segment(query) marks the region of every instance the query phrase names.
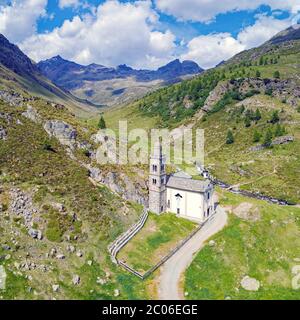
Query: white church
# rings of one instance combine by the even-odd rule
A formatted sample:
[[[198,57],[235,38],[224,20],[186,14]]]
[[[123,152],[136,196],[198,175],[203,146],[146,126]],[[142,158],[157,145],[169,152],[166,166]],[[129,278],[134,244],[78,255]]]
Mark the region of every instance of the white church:
[[[209,180],[194,180],[185,173],[181,172],[168,176],[166,173],[166,159],[162,153],[162,146],[159,144],[154,147],[154,151],[151,157],[150,163],[149,186],[149,210],[154,213],[159,214],[166,212],[171,212],[181,217],[201,222],[203,222],[209,218],[214,212],[214,202],[213,198],[214,188],[212,184]]]

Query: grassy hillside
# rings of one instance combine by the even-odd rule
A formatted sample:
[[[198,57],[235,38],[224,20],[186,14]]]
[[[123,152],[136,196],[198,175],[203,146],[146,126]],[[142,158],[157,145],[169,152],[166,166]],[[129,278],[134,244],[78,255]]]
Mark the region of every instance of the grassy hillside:
[[[107,245],[136,220],[141,211],[140,207],[125,201],[104,187],[96,187],[88,179],[88,172],[70,159],[65,150],[55,138],[49,138],[42,126],[31,121],[21,115],[25,108],[8,106],[0,102],[0,116],[0,126],[4,127],[7,133],[6,140],[0,140],[0,228],[1,232],[0,251],[0,264],[4,266],[7,274],[7,289],[0,291],[0,296],[4,299],[82,299],[120,299],[147,298],[146,284],[111,264],[107,251]],[[30,102],[40,115],[52,119],[64,120],[73,125],[78,131],[79,137],[84,138],[85,131],[81,129],[80,123],[65,110],[57,110],[42,100]],[[31,200],[25,212],[31,212],[31,205],[34,209],[29,227],[26,222],[25,213],[17,215],[11,208],[17,189]],[[43,233],[42,240],[33,239],[28,233],[30,227]],[[77,286],[72,283],[75,275],[80,277],[80,282]],[[52,285],[60,285],[57,292],[53,291]],[[114,297],[116,288],[120,291],[120,295]],[[58,209],[57,204],[63,204],[64,210]]]
[[[295,275],[292,270],[295,266],[299,265],[300,249],[299,237],[300,233],[300,208],[281,207],[223,192],[220,198],[221,205],[225,207],[232,212],[229,217],[229,222],[227,227],[211,239],[211,245],[206,245],[196,257],[186,272],[185,289],[190,299],[256,299],[260,300],[265,299],[300,299],[299,290],[293,289],[292,282]],[[256,291],[248,291],[242,288],[241,281],[246,275],[260,281],[260,288]]]
[[[260,47],[241,53],[224,64],[214,69],[205,72],[200,76],[188,81],[161,89],[130,105],[120,108],[116,108],[111,112],[105,112],[104,116],[111,127],[116,128],[118,120],[127,118],[130,124],[130,128],[139,127],[147,129],[161,127],[173,128],[185,125],[205,129],[205,140],[206,164],[216,177],[240,188],[262,193],[289,201],[299,203],[300,199],[299,160],[300,149],[299,141],[300,89],[299,72],[300,44],[298,40],[276,44],[268,43]],[[294,142],[277,146],[254,152],[250,148],[265,143],[267,131],[271,131],[272,140],[287,135],[294,137]],[[234,139],[234,144],[226,144],[226,138],[230,130]],[[278,114],[278,120],[272,121],[274,112]],[[259,119],[255,120],[255,113],[259,110]]]

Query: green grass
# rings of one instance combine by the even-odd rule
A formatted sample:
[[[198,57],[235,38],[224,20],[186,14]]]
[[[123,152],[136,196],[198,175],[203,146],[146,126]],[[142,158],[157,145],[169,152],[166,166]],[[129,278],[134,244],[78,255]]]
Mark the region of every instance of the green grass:
[[[177,246],[180,241],[184,239],[193,231],[196,226],[196,224],[190,221],[177,217],[173,214],[165,214],[158,216],[154,214],[150,214],[148,219],[143,229],[119,252],[118,259],[125,262],[132,267],[141,273],[144,273],[157,263],[173,249]]]
[[[300,209],[293,207],[282,207],[255,200],[250,199],[228,193],[222,192],[220,200],[222,206],[234,210],[240,204],[244,202],[251,203],[260,217],[257,221],[244,220],[230,213],[228,225],[212,239],[216,242],[215,246],[206,245],[198,254],[185,274],[185,289],[189,294],[189,299],[224,299],[229,297],[233,299],[282,299],[300,299],[300,291],[293,289],[291,284],[293,276],[292,271],[293,266],[299,265],[300,251]],[[250,292],[243,289],[239,283],[245,275],[253,277],[260,281],[262,287],[256,292]]]
[[[299,155],[300,145],[299,140],[300,136],[299,125],[300,117],[297,111],[275,99],[262,95],[258,95],[249,99],[249,105],[245,108],[255,110],[259,104],[262,117],[257,123],[252,122],[251,127],[246,128],[244,122],[244,117],[237,114],[238,107],[234,104],[226,107],[223,111],[211,115],[203,122],[198,122],[198,128],[205,129],[205,163],[212,173],[220,179],[230,184],[237,184],[242,189],[263,193],[267,195],[299,203],[300,199],[299,189],[300,185],[299,174],[295,174],[300,170],[300,159]],[[256,130],[264,136],[269,128],[275,133],[276,126],[268,123],[274,110],[279,110],[281,124],[286,128],[287,134],[295,137],[295,142],[256,152],[250,151],[251,147],[263,143],[263,137],[260,143],[253,143],[253,136]],[[234,143],[230,145],[226,145],[226,136],[229,129],[233,132],[235,139]]]

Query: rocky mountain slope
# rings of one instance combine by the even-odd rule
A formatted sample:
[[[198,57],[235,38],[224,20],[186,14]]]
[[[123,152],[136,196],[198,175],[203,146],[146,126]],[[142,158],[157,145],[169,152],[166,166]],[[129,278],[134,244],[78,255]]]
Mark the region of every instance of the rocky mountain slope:
[[[0,97],[0,264],[7,283],[6,291],[0,290],[0,299],[107,299],[111,298],[122,299],[148,297],[145,288],[147,284],[119,269],[110,262],[107,249],[108,244],[137,220],[142,211],[142,204],[147,202],[147,186],[141,168],[99,166],[95,163],[94,158],[98,143],[94,132],[87,128],[62,105],[35,97],[25,92],[21,94],[9,91]]]
[[[43,76],[35,63],[28,58],[17,46],[9,42],[4,36],[0,34],[0,86],[4,89],[13,89],[14,91],[25,90],[37,96],[43,97],[43,98],[67,105],[73,111],[81,115],[85,115],[90,112],[97,112],[97,107],[86,100],[82,100],[77,98],[67,91],[55,85],[48,79]]]
[[[203,70],[195,62],[175,60],[155,71],[147,70],[136,70],[125,65],[121,65],[115,68],[109,68],[101,65],[93,64],[86,66],[80,65],[64,59],[59,56],[47,60],[39,62],[37,66],[42,73],[58,85],[70,91],[75,95],[81,98],[86,99],[98,104],[111,106],[112,105],[131,101],[144,95],[155,88],[158,88],[164,85],[179,82],[185,77],[201,73]]]

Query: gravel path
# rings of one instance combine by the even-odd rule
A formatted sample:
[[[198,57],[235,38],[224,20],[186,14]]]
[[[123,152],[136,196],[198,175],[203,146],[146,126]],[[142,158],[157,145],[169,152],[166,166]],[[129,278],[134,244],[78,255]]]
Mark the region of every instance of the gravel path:
[[[227,215],[225,210],[219,206],[218,206],[216,214],[208,222],[175,254],[162,266],[159,282],[159,300],[184,300],[183,292],[181,292],[180,281],[181,276],[192,262],[195,253],[197,253],[203,246],[206,240],[224,228],[227,222]]]

